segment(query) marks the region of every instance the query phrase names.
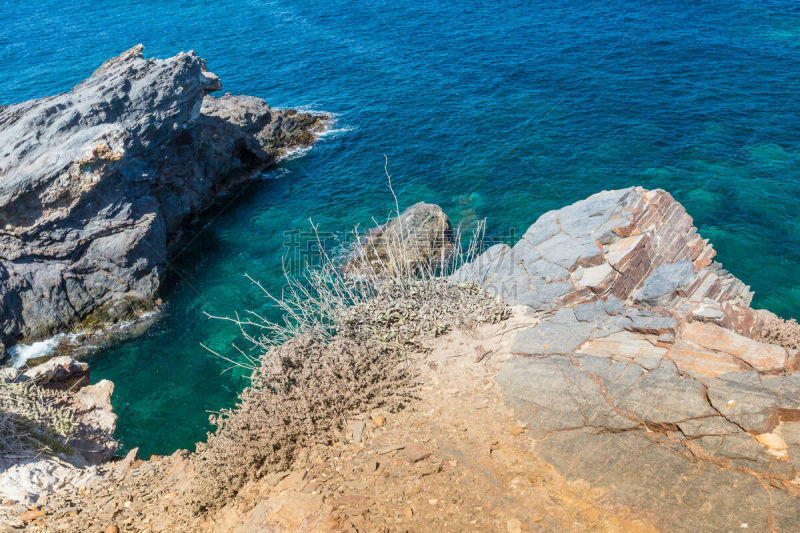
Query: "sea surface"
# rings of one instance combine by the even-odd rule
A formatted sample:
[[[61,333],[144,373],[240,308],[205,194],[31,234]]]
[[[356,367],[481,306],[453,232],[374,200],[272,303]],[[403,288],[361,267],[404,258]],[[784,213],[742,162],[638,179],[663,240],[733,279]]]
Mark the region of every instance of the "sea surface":
[[[685,206],[726,267],[756,291],[755,304],[788,317],[800,317],[800,4],[794,1],[593,1],[395,2],[218,0],[214,2],[39,0],[35,2],[0,2],[0,105],[64,91],[91,74],[100,63],[141,41],[146,56],[165,57],[193,48],[222,80],[225,91],[264,97],[271,105],[325,111],[336,117],[331,130],[312,150],[296,153],[252,185],[222,199],[221,209],[206,216],[194,239],[174,259],[164,293],[165,311],[145,335],[102,352],[91,360],[93,382],[107,377],[116,384],[113,400],[123,449],[139,445],[143,456],[190,447],[209,430],[208,412],[233,405],[246,374],[205,350],[201,343],[229,357],[238,357],[231,345],[239,336],[234,326],[205,316],[265,309],[266,301],[243,275],[247,274],[280,292],[284,265],[301,256],[311,219],[333,241],[358,224],[363,228],[387,217],[394,205],[384,177],[384,154],[402,207],[421,200],[439,203],[455,222],[469,228],[486,218],[489,237],[515,241],[538,216],[602,190],[637,185],[666,188]]]

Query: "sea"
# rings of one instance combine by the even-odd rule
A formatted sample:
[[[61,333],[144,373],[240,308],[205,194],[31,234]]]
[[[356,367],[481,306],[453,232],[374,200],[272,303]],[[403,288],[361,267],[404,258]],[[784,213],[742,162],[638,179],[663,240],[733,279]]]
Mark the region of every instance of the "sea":
[[[166,57],[194,49],[223,81],[223,91],[262,97],[273,107],[291,107],[330,114],[333,124],[312,148],[293,153],[249,186],[233,191],[197,223],[195,233],[172,259],[164,288],[162,312],[145,334],[102,350],[90,359],[92,380],[112,379],[121,451],[138,445],[142,457],[190,448],[210,430],[209,413],[234,405],[248,372],[209,352],[204,346],[236,361],[249,347],[233,324],[208,317],[254,311],[274,314],[262,292],[245,275],[278,294],[285,285],[284,273],[314,251],[308,240],[313,224],[329,243],[343,242],[355,226],[364,229],[386,219],[395,206],[384,172],[385,161],[401,208],[422,200],[440,204],[453,222],[468,231],[485,219],[487,241],[513,242],[542,214],[604,190],[638,185],[666,189],[688,209],[703,236],[713,243],[724,266],[755,290],[754,304],[787,317],[800,317],[800,4],[793,1],[715,0],[646,2],[622,0],[579,2],[565,0],[408,2],[329,0],[103,1],[89,0],[18,2],[0,1],[0,105],[70,90],[105,60],[143,42],[146,57]]]

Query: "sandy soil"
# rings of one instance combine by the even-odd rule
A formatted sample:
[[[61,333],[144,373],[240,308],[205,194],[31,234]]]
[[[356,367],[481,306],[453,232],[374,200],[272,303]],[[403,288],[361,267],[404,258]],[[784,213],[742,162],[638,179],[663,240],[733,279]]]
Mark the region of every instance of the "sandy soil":
[[[346,442],[310,451],[283,480],[280,475],[243,490],[235,501],[204,525],[216,531],[332,531],[654,531],[646,517],[614,505],[606,493],[579,482],[570,484],[536,456],[532,440],[527,437],[525,429],[504,405],[494,378],[502,361],[507,357],[513,330],[532,321],[516,312],[512,319],[497,326],[487,326],[472,334],[456,332],[438,340],[432,353],[418,359],[424,370],[420,398],[413,408],[397,414],[375,412],[363,418],[365,426],[359,443],[349,434]]]

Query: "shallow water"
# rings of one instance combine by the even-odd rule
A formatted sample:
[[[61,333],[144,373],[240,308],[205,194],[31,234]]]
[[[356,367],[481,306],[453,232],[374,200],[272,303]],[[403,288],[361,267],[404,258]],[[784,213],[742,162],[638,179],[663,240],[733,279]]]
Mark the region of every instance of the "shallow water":
[[[384,218],[394,206],[382,173],[385,153],[403,206],[422,200],[440,203],[453,220],[468,227],[485,217],[492,237],[519,236],[542,212],[568,204],[599,190],[636,185],[667,188],[692,213],[704,237],[712,240],[724,265],[756,290],[755,304],[787,316],[800,316],[800,287],[794,279],[800,263],[800,230],[797,208],[800,197],[800,107],[796,98],[800,71],[800,11],[794,2],[715,1],[642,3],[617,0],[588,3],[545,1],[449,2],[443,5],[372,2],[220,1],[212,3],[41,1],[25,6],[0,1],[0,105],[65,90],[90,74],[102,61],[141,41],[146,55],[163,57],[194,48],[222,80],[226,91],[262,96],[275,107],[301,106],[336,113],[336,129],[311,150],[287,161],[253,186],[224,200],[225,210],[207,217],[202,231],[175,260],[165,295],[166,311],[146,335],[102,353],[92,361],[92,380],[107,378],[115,381],[114,406],[119,415],[118,436],[126,446],[140,446],[142,455],[189,447],[208,430],[207,411],[231,405],[244,383],[241,371],[223,372],[230,365],[204,351],[201,342],[232,357],[236,330],[203,314],[228,315],[239,309],[263,309],[264,301],[243,277],[246,272],[275,290],[281,287],[282,259],[296,252],[297,230],[307,231],[309,217],[324,231],[340,232]]]

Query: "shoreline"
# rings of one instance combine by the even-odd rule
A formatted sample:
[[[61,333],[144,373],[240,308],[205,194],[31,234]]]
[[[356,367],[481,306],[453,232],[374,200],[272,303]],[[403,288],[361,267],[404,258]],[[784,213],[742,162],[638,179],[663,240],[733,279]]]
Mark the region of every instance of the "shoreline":
[[[145,333],[150,326],[157,320],[163,311],[163,304],[159,304],[155,309],[143,312],[134,318],[130,318],[92,330],[83,330],[59,333],[46,339],[29,344],[19,343],[7,348],[10,359],[8,366],[18,369],[25,367],[32,368],[52,358],[65,355],[82,360],[89,358],[97,352]],[[34,365],[28,365],[28,361],[35,361]]]
[[[23,187],[6,195],[5,219],[20,224],[33,217],[33,226],[18,231],[8,222],[0,237],[5,253],[0,265],[15,283],[0,287],[0,298],[16,302],[0,320],[0,356],[16,366],[57,354],[72,354],[83,357],[120,339],[136,335],[154,320],[160,305],[158,294],[169,267],[166,259],[192,229],[191,222],[214,207],[220,195],[233,188],[242,187],[282,161],[301,156],[330,131],[335,120],[331,115],[270,108],[262,99],[248,96],[210,95],[223,87],[217,76],[205,70],[205,62],[190,51],[165,60],[143,59],[141,44],[102,64],[86,81],[55,97],[91,122],[94,111],[83,102],[96,100],[101,107],[113,87],[141,92],[143,101],[154,95],[180,112],[162,114],[159,109],[142,109],[138,94],[132,95],[117,108],[120,123],[146,124],[144,131],[170,130],[168,134],[156,135],[145,151],[129,151],[148,139],[138,139],[135,127],[118,141],[87,141],[96,145],[87,157],[84,145],[72,140],[64,146],[36,143],[43,156],[19,143],[5,156],[21,158],[19,166],[24,168],[28,157],[47,162],[50,152],[58,152],[58,158],[75,158],[74,166],[66,166],[70,176],[78,176],[91,186],[75,188],[67,179],[68,191],[61,191],[63,166],[44,166],[41,176],[13,178],[14,166],[4,187]],[[37,136],[69,138],[58,122],[36,121],[47,98],[3,107],[0,113],[15,114],[9,131],[0,131],[0,146],[30,121],[40,129]],[[152,193],[142,192],[129,176],[148,166],[170,184],[151,179]],[[80,216],[88,228],[82,233],[50,234],[50,228],[69,221],[71,216]],[[112,210],[92,211],[94,189],[111,188],[98,194],[103,201],[122,208],[121,216]],[[126,77],[133,66],[152,79],[131,89]],[[27,263],[15,262],[18,257],[43,255],[35,274],[26,273]],[[67,207],[46,210],[47,198],[68,195]],[[51,292],[47,301],[40,301],[28,292]],[[42,212],[25,213],[25,204],[41,205]],[[76,126],[78,140],[93,130]],[[41,198],[9,200],[17,195],[37,195]],[[18,283],[32,275],[30,286]],[[36,181],[26,189],[24,179]],[[69,239],[72,234],[81,235],[74,243]],[[129,187],[142,197],[132,197]],[[104,126],[115,126],[112,118]]]

